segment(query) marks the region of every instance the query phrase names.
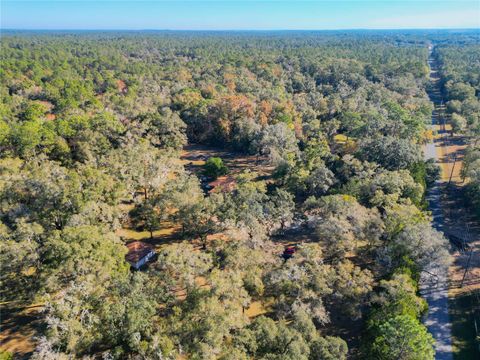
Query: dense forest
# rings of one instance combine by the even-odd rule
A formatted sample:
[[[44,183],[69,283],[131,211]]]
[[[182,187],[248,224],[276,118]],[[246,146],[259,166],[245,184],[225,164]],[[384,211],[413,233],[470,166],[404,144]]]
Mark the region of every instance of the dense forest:
[[[428,44],[436,41],[435,55],[441,65],[442,88],[454,130],[477,140],[480,135],[480,50],[477,33],[323,32],[220,32],[3,33],[0,43],[0,222],[1,300],[44,303],[42,332],[32,359],[104,358],[109,359],[257,359],[298,360],[362,358],[367,359],[434,359],[433,339],[420,320],[428,305],[417,293],[420,275],[450,261],[448,240],[431,226],[425,198],[426,188],[437,179],[439,171],[433,162],[424,160],[421,147],[434,136],[429,127],[433,106],[428,97]],[[209,158],[200,172],[181,160],[188,143],[250,156],[253,166],[234,175],[234,189],[209,192],[204,183],[232,172],[221,158]],[[140,271],[133,271],[125,260],[129,240],[119,230],[148,231],[155,245],[155,232],[175,226],[174,238],[158,245],[156,258]],[[467,152],[464,171],[472,206],[480,207],[480,142],[475,140]],[[286,244],[295,244],[294,256],[283,256]]]

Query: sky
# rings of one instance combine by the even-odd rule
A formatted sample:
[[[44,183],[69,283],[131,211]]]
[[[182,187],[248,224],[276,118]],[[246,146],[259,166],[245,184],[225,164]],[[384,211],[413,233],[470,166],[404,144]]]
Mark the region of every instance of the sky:
[[[60,0],[52,1],[0,0],[0,29],[39,29],[66,30],[75,29],[104,30],[108,29],[141,30],[304,30],[363,29],[468,28],[480,28],[480,0],[423,0],[419,1],[407,0],[356,1],[348,0],[328,0],[292,1],[272,0],[263,1],[243,0],[206,1],[160,0],[153,1],[133,0],[88,0],[78,1]]]

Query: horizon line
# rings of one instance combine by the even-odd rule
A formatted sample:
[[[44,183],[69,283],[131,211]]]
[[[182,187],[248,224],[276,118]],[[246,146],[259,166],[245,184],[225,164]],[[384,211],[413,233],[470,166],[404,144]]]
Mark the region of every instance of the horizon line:
[[[155,28],[132,29],[124,28],[97,28],[99,29],[91,28],[73,28],[69,29],[55,28],[4,28],[0,27],[0,31],[173,31],[186,31],[190,32],[201,31],[214,31],[218,32],[241,31],[255,32],[258,31],[360,31],[383,31],[414,30],[480,30],[480,27],[429,27],[421,28],[423,27],[401,28],[365,28],[361,27],[357,28],[332,28],[304,29],[300,28],[296,29],[284,29],[280,28],[264,29],[218,29],[191,29],[187,28],[183,29]]]

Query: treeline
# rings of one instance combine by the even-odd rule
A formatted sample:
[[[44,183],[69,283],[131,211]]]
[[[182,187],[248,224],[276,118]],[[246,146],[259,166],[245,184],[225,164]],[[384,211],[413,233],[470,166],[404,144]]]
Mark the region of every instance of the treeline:
[[[39,359],[85,357],[171,359],[183,353],[190,359],[345,359],[349,350],[344,339],[336,335],[343,324],[355,321],[364,325],[364,345],[356,351],[358,357],[385,359],[433,359],[432,339],[418,319],[427,307],[417,294],[417,282],[422,271],[433,272],[449,262],[448,242],[432,228],[423,201],[426,183],[435,178],[436,168],[422,160],[420,145],[432,135],[426,130],[432,108],[425,91],[427,83],[427,41],[420,36],[391,33],[316,34],[193,34],[117,34],[8,35],[1,38],[0,171],[0,225],[3,300],[44,300],[46,327],[33,358]],[[213,145],[255,155],[274,170],[267,179],[247,171],[236,177],[236,190],[205,195],[196,175],[186,170],[178,157],[187,141]],[[181,242],[163,245],[157,260],[144,271],[132,273],[125,261],[126,248],[116,231],[124,226],[153,232],[175,223]],[[284,248],[274,236],[291,230],[300,223],[313,241],[300,244],[292,259],[280,258]],[[252,308],[260,309],[255,316],[248,316]]]
[[[470,143],[463,164],[462,177],[468,180],[465,197],[471,204],[476,212],[480,217],[480,100],[480,46],[476,43],[467,45],[450,44],[438,47],[436,55],[440,64],[442,89],[446,104],[447,113],[454,132],[466,135]]]

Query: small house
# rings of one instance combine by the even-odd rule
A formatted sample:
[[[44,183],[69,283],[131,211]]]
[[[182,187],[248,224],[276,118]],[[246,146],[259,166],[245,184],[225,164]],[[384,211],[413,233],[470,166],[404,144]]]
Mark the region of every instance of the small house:
[[[150,245],[141,241],[134,241],[127,244],[128,252],[126,256],[126,260],[134,269],[138,270],[150,260],[155,254],[154,248]]]

